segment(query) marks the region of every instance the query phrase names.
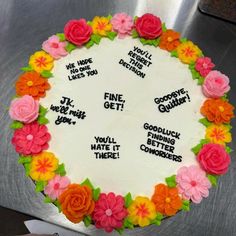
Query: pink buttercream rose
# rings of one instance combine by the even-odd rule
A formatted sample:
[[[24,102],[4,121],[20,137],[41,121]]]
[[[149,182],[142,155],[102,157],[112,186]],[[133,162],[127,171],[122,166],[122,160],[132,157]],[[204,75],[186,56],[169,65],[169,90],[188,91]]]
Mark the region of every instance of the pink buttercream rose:
[[[74,44],[78,46],[80,46],[84,44],[89,41],[92,34],[92,28],[91,26],[87,24],[86,20],[82,18],[83,19],[76,20],[76,19],[68,21],[64,28],[64,31],[66,39]]]
[[[208,143],[210,144],[205,144],[198,154],[197,156],[197,160],[198,160],[202,168],[207,172],[211,174],[222,175],[220,174],[225,174],[228,170],[228,168],[230,164],[230,158],[229,154],[225,151],[224,146],[218,144]]]
[[[68,177],[64,176],[56,175],[53,179],[49,180],[47,185],[44,190],[44,193],[48,195],[52,200],[56,200],[62,193],[62,192],[66,190],[66,189],[70,183],[70,181]]]
[[[124,38],[126,35],[130,35],[134,25],[132,17],[128,15],[125,13],[118,13],[114,15],[111,21],[112,26],[114,31],[118,33],[118,37],[120,38]]]
[[[202,88],[203,92],[206,97],[214,98],[218,98],[222,96],[230,90],[229,82],[229,78],[225,75],[218,71],[215,70],[210,72],[209,73],[206,77],[202,86]]]
[[[98,200],[95,205],[94,211],[92,217],[93,221],[95,222],[95,226],[100,229],[101,228],[105,229],[106,232],[111,232],[114,230],[112,229],[120,228],[122,227],[124,218],[126,217],[128,213],[125,207],[125,203],[123,197],[119,195],[116,196],[114,193],[111,192],[107,194],[101,193]]]
[[[211,58],[207,57],[199,57],[196,61],[195,65],[195,69],[199,72],[202,77],[206,77],[209,72],[216,66],[214,65],[216,64],[212,63]]]
[[[206,174],[200,167],[192,165],[193,166],[185,167],[181,167],[178,171],[176,177],[177,187],[180,194],[182,195],[183,199],[190,200],[191,200],[195,203],[200,203],[203,197],[208,197],[209,193],[208,189],[212,186],[210,182],[206,176]]]
[[[16,129],[13,135],[12,142],[12,143],[15,147],[16,152],[17,152],[23,155],[32,155],[37,154],[43,151],[44,150],[48,149],[48,143],[51,137],[45,125],[40,125],[36,122],[24,125],[21,129]]]
[[[17,98],[16,98],[11,102],[9,112],[11,119],[23,122],[24,123],[30,123],[35,120],[37,119],[39,112],[39,104],[38,100],[34,100],[34,98],[28,95],[24,95],[23,97]]]
[[[135,23],[135,27],[140,37],[142,37],[146,39],[154,39],[161,35],[162,31],[162,24],[160,18],[152,14],[148,13],[147,13],[142,16],[137,18],[136,22]]]
[[[45,41],[44,41],[42,45],[42,49],[51,55],[53,58],[58,59],[62,57],[62,56],[66,56],[68,53],[65,49],[67,43],[65,42],[60,42],[59,37],[55,35],[54,35],[50,37]]]

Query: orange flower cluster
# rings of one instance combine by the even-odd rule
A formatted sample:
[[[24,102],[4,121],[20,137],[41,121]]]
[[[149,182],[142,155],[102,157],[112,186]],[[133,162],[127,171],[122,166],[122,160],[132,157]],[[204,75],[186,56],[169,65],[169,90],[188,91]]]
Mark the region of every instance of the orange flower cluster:
[[[151,200],[152,200],[156,207],[156,211],[168,216],[171,216],[176,214],[178,210],[180,210],[182,206],[182,201],[179,195],[178,194],[178,189],[176,188],[170,188],[164,184],[159,184],[155,186],[155,191],[153,195]]]
[[[159,46],[160,48],[168,51],[172,51],[177,48],[177,47],[180,43],[179,38],[180,40],[180,35],[179,33],[172,30],[168,30],[165,32],[163,32],[160,38],[160,42]]]
[[[219,98],[220,99],[207,99],[204,103],[200,110],[203,116],[204,115],[210,122],[214,122],[216,124],[229,123],[232,118],[234,117],[234,112],[233,114],[234,107],[226,101],[223,100]]]
[[[17,95],[21,96],[25,95],[29,95],[38,100],[40,97],[44,97],[46,93],[45,94],[46,90],[50,89],[50,85],[46,79],[42,77],[37,72],[31,71],[33,72],[27,72],[21,75],[17,81],[16,84],[16,91]]]
[[[59,200],[59,201],[61,205],[62,211],[69,220],[74,223],[78,223],[83,220],[83,219],[86,215],[90,215],[93,211],[95,206],[95,204],[92,198],[92,189],[87,186],[82,186],[78,184],[70,184],[66,190],[60,195]]]

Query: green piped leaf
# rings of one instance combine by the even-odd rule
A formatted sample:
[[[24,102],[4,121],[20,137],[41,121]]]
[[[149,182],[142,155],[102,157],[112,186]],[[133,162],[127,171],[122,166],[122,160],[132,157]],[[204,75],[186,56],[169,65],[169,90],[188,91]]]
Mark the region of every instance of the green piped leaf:
[[[171,57],[175,57],[178,58],[178,54],[176,50],[172,50],[174,51],[171,51]]]
[[[93,190],[93,198],[96,202],[98,200],[101,192],[101,189],[99,188],[97,188]]]
[[[26,176],[29,176],[31,167],[31,164],[29,163],[24,163],[25,172]]]
[[[233,151],[229,146],[225,146],[225,149],[228,154],[232,152]]]
[[[208,178],[212,185],[212,186],[216,187],[217,185],[218,180],[218,176],[216,175],[207,174],[207,178]]]
[[[163,220],[163,215],[161,213],[157,212],[157,215],[155,219],[151,221],[151,224],[156,224],[154,225],[160,226],[161,222],[162,218]]]
[[[92,220],[91,216],[88,215],[84,217],[83,221],[85,226],[87,227],[91,225],[92,221]]]
[[[60,164],[55,172],[56,173],[60,175],[61,176],[65,176],[66,174],[64,163],[63,163],[61,164]]]
[[[21,154],[18,160],[19,165],[20,164],[31,163],[32,159],[32,156],[23,156]]]
[[[36,184],[36,189],[35,187],[36,192],[40,192],[44,190],[44,188],[47,184],[47,181],[37,181]]]
[[[92,47],[94,45],[94,41],[91,40],[85,44],[85,47],[88,48]]]
[[[180,41],[182,43],[189,41],[186,39],[188,38],[181,38]]]
[[[115,40],[114,39],[117,35],[117,33],[112,31],[107,33],[107,37],[111,40]]]
[[[199,119],[199,122],[205,126],[205,127],[209,127],[212,123],[210,121],[209,122],[207,118],[203,118]]]
[[[29,64],[27,67],[23,67],[19,70],[25,71],[23,72],[28,72],[33,71],[33,69]]]
[[[163,21],[162,26],[162,31],[164,32],[168,31],[167,30],[165,23]]]
[[[10,126],[10,128],[15,129],[19,129],[23,127],[23,123],[22,123],[19,121],[13,121]]]
[[[44,201],[44,203],[53,203],[55,201],[53,200],[48,196],[45,196]]]
[[[96,35],[94,33],[91,37],[91,39],[94,43],[99,44],[101,40],[101,36],[100,35]]]
[[[39,111],[39,115],[41,116],[45,116],[48,110],[48,109],[44,107],[41,105],[40,104]]]
[[[205,78],[200,76],[199,80],[198,78],[198,83],[196,84],[200,85],[203,85],[205,79],[203,79]]]
[[[127,218],[125,218],[123,225],[124,227],[129,229],[133,229],[134,227],[133,223]]]
[[[84,186],[85,185],[89,187],[93,190],[94,190],[94,188],[91,182],[87,177],[81,184],[81,186]]]
[[[131,204],[133,200],[132,197],[131,193],[130,192],[126,194],[124,198],[125,202],[125,207],[128,208]]]
[[[210,143],[208,142],[210,141],[206,139],[202,139],[199,144],[194,147],[191,149],[196,156],[202,148],[204,144]]]
[[[132,38],[138,38],[139,36],[138,32],[136,30],[132,30]]]
[[[69,44],[68,42],[65,48],[68,53],[71,53],[75,48],[76,50],[76,45],[73,44],[69,42]]]
[[[52,203],[58,208],[59,213],[62,211],[60,202],[57,200]]]
[[[114,230],[120,234],[118,235],[122,235],[124,230],[123,226],[122,228],[117,228]]]
[[[106,17],[110,20],[111,20],[113,16],[110,14]]]
[[[182,205],[181,209],[185,211],[190,211],[190,201],[188,200],[183,200],[182,203]]]
[[[147,39],[143,38],[140,38],[140,42],[144,45],[152,45],[156,47],[158,46],[160,42],[160,38],[159,38],[152,40]]]
[[[39,116],[37,120],[40,125],[43,125],[49,123],[49,121],[46,117],[42,116]]]
[[[222,100],[227,101],[228,101],[228,94],[226,92],[221,98]]]
[[[135,23],[138,18],[138,16],[136,16],[134,17],[134,21]]]
[[[45,78],[49,78],[54,76],[53,75],[50,71],[44,70],[41,72],[41,76]]]
[[[62,42],[66,40],[65,38],[65,34],[63,33],[57,33],[56,35],[59,39],[60,42]]]
[[[171,188],[176,187],[176,175],[172,175],[172,176],[165,178],[166,184],[169,185],[167,186]]]

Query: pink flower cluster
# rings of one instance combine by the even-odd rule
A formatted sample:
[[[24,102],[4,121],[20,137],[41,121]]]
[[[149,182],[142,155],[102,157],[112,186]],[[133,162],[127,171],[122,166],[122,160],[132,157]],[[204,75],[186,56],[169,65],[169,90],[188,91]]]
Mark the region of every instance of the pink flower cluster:
[[[195,68],[197,72],[198,71],[202,77],[206,77],[211,70],[216,66],[214,65],[216,64],[212,63],[211,58],[207,57],[199,57],[196,62],[195,64]]]

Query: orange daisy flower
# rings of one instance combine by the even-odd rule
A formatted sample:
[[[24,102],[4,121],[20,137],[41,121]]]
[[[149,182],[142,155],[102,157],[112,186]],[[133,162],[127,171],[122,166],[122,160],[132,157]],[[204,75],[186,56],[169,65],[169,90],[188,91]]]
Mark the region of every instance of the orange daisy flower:
[[[177,47],[180,43],[179,38],[180,38],[180,34],[179,33],[172,30],[168,30],[165,32],[163,32],[160,38],[160,42],[159,46],[160,48],[168,51],[172,51],[177,48]]]
[[[178,192],[177,188],[170,188],[164,184],[159,184],[155,186],[155,191],[153,195],[151,200],[152,200],[156,207],[156,211],[167,216],[171,216],[176,214],[178,210],[180,210],[182,206],[182,201],[179,195],[178,196]]]
[[[38,100],[40,97],[44,97],[46,93],[45,94],[46,90],[50,89],[50,85],[46,79],[42,77],[37,72],[31,71],[33,72],[27,72],[21,75],[17,81],[16,84],[16,91],[17,95],[21,96],[25,95],[29,95]]]
[[[203,116],[204,115],[210,122],[214,122],[216,124],[229,123],[232,118],[234,117],[234,112],[233,114],[234,107],[226,101],[223,100],[219,98],[220,99],[207,99],[204,103],[200,110]]]

